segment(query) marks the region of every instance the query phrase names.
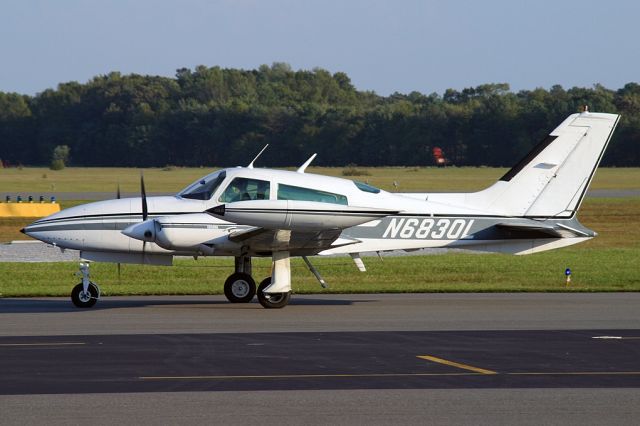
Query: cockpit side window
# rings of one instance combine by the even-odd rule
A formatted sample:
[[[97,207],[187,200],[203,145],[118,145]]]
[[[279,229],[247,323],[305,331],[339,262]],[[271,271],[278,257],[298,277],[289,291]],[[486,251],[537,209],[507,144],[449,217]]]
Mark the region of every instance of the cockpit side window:
[[[219,202],[232,202],[250,200],[268,200],[270,195],[270,183],[267,181],[239,177],[234,179],[219,198]]]
[[[348,201],[346,196],[338,194],[323,191],[300,187],[282,184],[278,184],[278,200],[289,200],[310,201],[328,203],[347,205]]]
[[[200,200],[209,200],[213,195],[226,177],[226,173],[222,172],[217,175],[212,176],[209,180],[203,179],[192,185],[181,193],[179,195],[184,198]]]

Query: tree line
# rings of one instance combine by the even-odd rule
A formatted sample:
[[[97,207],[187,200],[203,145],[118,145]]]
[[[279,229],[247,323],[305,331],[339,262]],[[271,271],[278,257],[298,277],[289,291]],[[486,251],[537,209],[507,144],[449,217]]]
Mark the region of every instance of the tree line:
[[[295,71],[283,62],[252,70],[226,69],[202,66],[178,69],[174,78],[113,73],[96,77],[86,83],[67,82],[32,96],[0,92],[0,160],[11,165],[49,165],[56,147],[67,146],[70,164],[77,166],[226,166],[245,165],[266,143],[271,145],[257,165],[272,166],[291,166],[300,163],[315,151],[319,154],[314,165],[343,166],[350,163],[365,166],[433,166],[432,148],[440,147],[450,163],[460,166],[511,166],[567,116],[588,104],[591,111],[622,113],[622,118],[602,164],[610,166],[640,166],[640,84],[630,83],[615,91],[596,84],[593,88],[564,88],[557,85],[548,90],[542,88],[512,92],[508,84],[486,84],[462,90],[447,89],[443,94],[414,92],[381,96],[369,91],[357,91],[346,74],[319,69]]]

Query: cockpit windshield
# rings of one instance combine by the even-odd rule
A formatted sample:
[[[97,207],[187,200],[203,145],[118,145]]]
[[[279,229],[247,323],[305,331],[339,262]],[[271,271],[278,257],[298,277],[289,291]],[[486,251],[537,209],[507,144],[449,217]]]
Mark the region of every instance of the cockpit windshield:
[[[357,188],[361,190],[362,191],[376,194],[380,193],[380,189],[377,188],[370,185],[369,184],[358,181],[353,181]]]
[[[226,177],[226,173],[223,171],[208,176],[194,183],[178,194],[180,197],[199,200],[209,200],[213,195]]]

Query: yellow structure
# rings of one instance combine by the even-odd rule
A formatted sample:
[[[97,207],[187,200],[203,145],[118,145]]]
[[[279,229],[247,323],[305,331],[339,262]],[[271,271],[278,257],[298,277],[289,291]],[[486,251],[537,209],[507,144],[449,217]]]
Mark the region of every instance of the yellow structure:
[[[16,203],[14,202],[8,203],[0,203],[0,217],[43,217],[60,211],[60,205],[56,203],[44,203],[28,202]]]

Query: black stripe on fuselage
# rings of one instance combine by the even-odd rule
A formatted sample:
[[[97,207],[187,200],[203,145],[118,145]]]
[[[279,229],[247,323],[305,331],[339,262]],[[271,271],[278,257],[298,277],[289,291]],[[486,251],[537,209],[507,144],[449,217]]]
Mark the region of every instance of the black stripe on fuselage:
[[[62,221],[79,220],[92,219],[112,218],[116,217],[131,218],[142,218],[142,212],[138,213],[122,213],[100,214],[88,215],[70,216],[58,218],[48,219],[44,218],[34,222],[34,224],[54,223]],[[191,214],[204,213],[200,211],[196,211],[192,212],[167,212],[149,213],[148,218],[167,216]]]
[[[408,213],[396,213],[398,214],[388,215],[382,217],[408,217],[431,218],[489,218],[512,219],[569,219],[573,216],[518,216],[469,214],[430,214]],[[114,213],[110,214],[85,215],[77,216],[73,216],[51,219],[42,219],[34,222],[31,226],[62,223],[70,221],[75,221],[91,219],[97,220],[107,218],[135,219],[140,222],[142,218],[142,213]],[[165,216],[193,214],[198,212],[162,212],[160,213],[150,213],[148,217],[149,219]],[[375,217],[380,217],[380,215],[375,215]]]

